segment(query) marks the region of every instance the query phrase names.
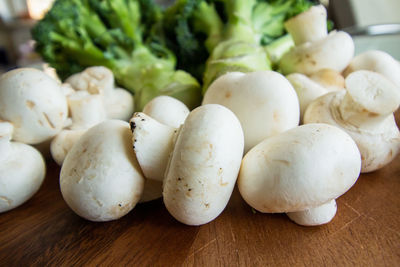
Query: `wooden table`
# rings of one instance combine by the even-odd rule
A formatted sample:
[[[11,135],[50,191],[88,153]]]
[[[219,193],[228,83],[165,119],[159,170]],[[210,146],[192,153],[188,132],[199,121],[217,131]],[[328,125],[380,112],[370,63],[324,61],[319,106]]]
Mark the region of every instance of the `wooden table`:
[[[48,173],[42,188],[34,197],[20,207],[0,215],[0,266],[41,266],[45,265],[62,266],[100,265],[107,266],[235,266],[400,266],[400,155],[391,164],[374,173],[361,175],[355,186],[337,200],[338,212],[334,219],[327,225],[316,227],[304,227],[296,225],[283,214],[264,214],[253,211],[242,199],[236,188],[227,207],[217,219],[205,225],[197,227],[183,225],[170,216],[160,200],[137,205],[129,214],[119,220],[105,223],[93,223],[80,218],[71,211],[63,200],[59,188],[58,179],[60,168],[52,161],[48,161]],[[396,112],[399,120],[400,112]]]

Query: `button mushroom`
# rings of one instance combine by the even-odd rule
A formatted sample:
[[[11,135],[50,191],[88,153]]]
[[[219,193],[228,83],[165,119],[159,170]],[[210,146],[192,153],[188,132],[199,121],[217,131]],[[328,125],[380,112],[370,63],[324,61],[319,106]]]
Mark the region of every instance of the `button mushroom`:
[[[67,118],[68,112],[67,100],[59,83],[41,71],[29,68],[22,68],[9,71],[0,77],[0,118],[12,123],[14,127],[13,139],[18,142],[29,144],[38,144],[47,141],[61,131]]]
[[[45,177],[45,163],[41,154],[34,147],[21,143],[11,141],[13,132],[13,125],[8,122],[0,121],[0,206],[0,213],[10,210],[17,207],[25,202],[33,196],[39,189]]]
[[[396,86],[382,75],[374,72],[364,70],[360,70],[352,73],[346,77],[345,84],[346,90],[329,93],[317,99],[310,104],[307,109],[304,116],[304,123],[313,123],[318,122],[332,124],[345,130],[354,139],[357,144],[362,156],[362,172],[370,172],[378,169],[384,166],[393,160],[400,150],[400,134],[395,121],[393,113],[398,107],[400,103],[400,92]]]
[[[86,130],[107,119],[101,96],[96,94],[92,95],[85,91],[78,91],[68,95],[68,100],[71,116],[71,125],[62,130],[51,142],[50,147],[51,154],[54,160],[60,165],[62,165],[66,155],[73,145],[86,131]]]
[[[66,157],[60,173],[60,185],[62,196],[70,208],[80,216],[88,220],[95,221],[108,221],[117,219],[125,215],[134,208],[140,198],[143,191],[144,178],[131,147],[131,131],[127,122],[116,120],[109,120],[96,125],[89,129],[74,145]]]
[[[229,110],[221,105],[209,104],[197,108],[190,113],[178,134],[165,175],[163,194],[165,206],[171,214],[179,221],[189,225],[199,225],[207,223],[216,218],[225,208],[231,196],[238,174],[244,149],[244,138],[240,123],[234,114]]]
[[[381,74],[394,83],[400,88],[400,63],[390,55],[384,51],[374,50],[369,50],[358,55],[353,58],[350,63],[344,71],[344,75],[346,76],[355,71],[360,70],[368,70],[376,72]]]
[[[179,129],[162,124],[142,113],[136,113],[131,122],[131,127],[133,131],[134,149],[141,167],[146,177],[160,181],[164,181],[163,195],[165,204],[170,213],[179,221],[189,225],[198,225],[207,223],[217,217],[227,205],[235,183],[239,169],[244,147],[244,138],[240,123],[233,113],[222,105],[209,104],[197,108],[191,112]]]
[[[134,108],[133,96],[126,90],[119,88],[115,88],[114,83],[114,76],[111,70],[102,66],[88,67],[83,72],[75,74],[68,78],[65,82],[70,84],[75,90],[82,91],[86,91],[93,95],[97,94],[101,96],[105,105],[108,120],[109,119],[129,120],[132,115]]]
[[[270,71],[259,71],[245,74],[238,72],[231,72],[220,77],[211,84],[206,93],[203,100],[203,104],[219,104],[228,108],[233,111],[240,121],[244,132],[245,140],[245,152],[264,139],[268,137],[298,126],[299,122],[299,102],[295,91],[289,81],[282,75],[276,72]]]
[[[279,67],[284,74],[297,73],[301,73],[309,75],[323,69],[331,69],[342,73],[353,57],[354,53],[354,43],[350,35],[342,31],[333,31],[328,34],[326,24],[326,10],[321,4],[289,19],[285,24],[287,30],[295,41],[295,46],[290,51],[283,55],[279,64]]]
[[[297,223],[307,225],[313,225],[328,222],[334,216],[335,212],[330,202],[343,194],[353,186],[359,176],[361,165],[361,158],[356,144],[346,132],[336,127],[326,124],[307,124],[266,139],[250,150],[243,159],[238,181],[238,188],[245,201],[256,210],[267,213],[287,213]]]

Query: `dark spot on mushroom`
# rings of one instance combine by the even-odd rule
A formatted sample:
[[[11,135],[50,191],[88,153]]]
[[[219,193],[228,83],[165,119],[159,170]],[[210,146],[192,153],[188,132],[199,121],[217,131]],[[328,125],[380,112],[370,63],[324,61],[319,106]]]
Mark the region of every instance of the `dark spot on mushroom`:
[[[85,153],[87,150],[87,148],[84,148],[82,151],[82,153]]]
[[[141,121],[145,121],[144,117],[143,119],[142,117]]]
[[[26,101],[26,105],[29,109],[33,109],[35,107],[35,103],[32,101],[28,100]]]
[[[306,59],[310,58],[310,55],[309,54],[305,54],[305,58],[308,58]]]
[[[50,127],[54,129],[57,128],[55,126],[51,121],[49,117],[46,113],[42,113]]]
[[[318,63],[314,60],[310,60],[310,62],[312,65],[316,65]]]
[[[119,207],[122,207],[122,204],[118,204]]]
[[[189,188],[188,190],[189,192],[192,191],[192,188]]]
[[[130,123],[130,127],[132,132],[135,130],[136,126],[135,122],[131,121]]]
[[[134,139],[134,142],[137,142],[137,139]]]
[[[179,177],[178,176],[177,181],[181,181],[183,179]]]
[[[227,98],[230,98],[232,94],[230,91],[227,91],[225,94],[226,99]]]
[[[188,187],[188,184],[187,183],[183,186]]]
[[[135,145],[133,145],[133,149],[135,149]]]
[[[208,209],[210,205],[209,203],[204,203],[205,207]]]

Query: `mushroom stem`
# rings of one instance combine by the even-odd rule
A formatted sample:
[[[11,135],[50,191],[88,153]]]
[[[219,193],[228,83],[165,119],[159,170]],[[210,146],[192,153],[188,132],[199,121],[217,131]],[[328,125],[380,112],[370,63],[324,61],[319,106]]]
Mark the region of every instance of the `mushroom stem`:
[[[308,10],[286,21],[285,26],[287,30],[293,38],[295,45],[299,45],[308,42],[312,42],[323,39],[328,35],[327,28],[327,13],[326,9],[321,5],[311,7],[309,10]]]
[[[316,207],[310,208],[302,211],[294,212],[288,212],[287,215],[291,220],[300,225],[307,226],[313,226],[320,225],[328,223],[332,220],[336,213],[337,207],[335,199],[332,200]]]
[[[358,71],[350,74],[345,81],[347,92],[343,99],[339,105],[338,110],[342,119],[347,122],[355,126],[373,129],[374,125],[383,121],[397,109],[400,103],[400,95],[394,84],[393,84],[382,75],[369,71]]]
[[[103,104],[102,99],[100,95],[91,95],[84,91],[78,91],[72,95],[68,98],[69,106],[71,111],[71,115],[73,123],[71,126],[71,129],[87,129],[105,120],[106,118],[106,113]]]
[[[165,171],[167,167],[169,156],[173,149],[175,137],[179,129],[162,124],[145,114],[140,112],[135,114],[130,121],[131,128],[133,135],[133,147],[140,166],[146,178],[159,181],[163,181]]]

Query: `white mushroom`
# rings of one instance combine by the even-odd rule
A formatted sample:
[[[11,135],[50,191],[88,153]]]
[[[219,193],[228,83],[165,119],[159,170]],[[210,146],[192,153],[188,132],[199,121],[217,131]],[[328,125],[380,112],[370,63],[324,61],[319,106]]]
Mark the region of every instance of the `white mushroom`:
[[[298,215],[312,220],[317,216],[323,216],[324,205],[330,201],[336,199],[352,187],[359,175],[361,166],[361,158],[356,144],[348,134],[339,128],[326,124],[307,124],[266,139],[248,152],[243,159],[238,181],[238,188],[245,201],[252,207],[260,212],[273,213],[280,213],[303,212]],[[313,215],[309,216],[307,210],[312,210]],[[290,215],[297,223],[296,215]],[[327,222],[319,219],[314,222]]]
[[[395,121],[393,113],[398,107],[400,103],[400,92],[396,86],[382,75],[371,71],[359,70],[348,75],[345,81],[346,90],[329,93],[317,99],[310,104],[307,109],[304,116],[304,123],[314,123],[316,122],[327,123],[340,127],[350,134],[357,144],[362,156],[362,172],[370,172],[378,169],[384,166],[393,160],[400,150],[400,134]]]
[[[179,221],[188,225],[199,225],[207,223],[216,218],[225,208],[231,196],[238,175],[244,147],[244,138],[240,123],[233,113],[221,105],[210,104],[196,108],[190,113],[178,134],[173,151],[165,175],[163,192],[164,202],[170,214]]]
[[[175,98],[168,96],[157,96],[145,105],[143,109],[143,113],[144,113],[163,124],[173,127],[178,128],[182,124],[183,124],[190,111],[189,110],[184,103]]]
[[[131,131],[127,122],[116,120],[108,120],[97,125],[88,130],[74,145],[66,157],[63,165],[61,169],[60,180],[60,185],[62,196],[70,208],[81,217],[93,221],[108,221],[117,219],[125,215],[134,208],[140,198],[143,191],[144,179],[141,171],[131,147]]]
[[[13,128],[12,124],[8,122],[0,121],[0,206],[0,213],[10,210],[17,207],[25,202],[33,196],[39,189],[45,177],[45,170],[46,168],[44,160],[41,154],[33,147],[22,143],[10,141],[12,138]]]
[[[307,226],[315,226],[324,224],[328,223],[332,220],[336,213],[337,209],[336,201],[333,199],[328,202],[314,208],[310,208],[303,211],[292,212],[288,212],[287,215],[291,220],[300,225]]]
[[[47,141],[60,132],[63,127],[67,117],[68,113],[67,101],[60,84],[41,71],[34,69],[26,68],[22,68],[7,72],[0,77],[0,118],[12,123],[14,127],[14,131],[13,140],[28,144],[37,144]]]
[[[353,58],[348,66],[344,71],[344,75],[346,76],[355,71],[360,70],[368,70],[376,72],[381,74],[394,83],[400,88],[400,66],[399,62],[386,52],[377,50],[369,50],[358,55]]]
[[[51,154],[54,160],[61,166],[66,155],[76,141],[84,134],[86,130],[103,121],[106,120],[106,114],[101,96],[96,94],[92,95],[85,91],[79,91],[69,95],[68,100],[71,115],[72,123],[70,126],[60,132],[51,142],[50,147]]]
[[[133,148],[140,166],[146,178],[149,179],[161,182],[164,180],[164,174],[167,167],[169,156],[173,149],[174,143],[174,135],[177,133],[178,129],[161,123],[143,113],[137,112],[134,115],[130,121],[131,129],[133,133]]]
[[[203,104],[220,104],[232,110],[241,123],[244,132],[245,140],[245,152],[264,139],[268,137],[285,131],[298,125],[300,115],[299,102],[295,91],[289,81],[282,75],[276,72],[270,71],[260,71],[247,74],[236,72],[228,73],[220,77],[211,84],[206,93],[203,100]]]
[[[319,97],[329,92],[328,90],[312,80],[305,75],[300,73],[293,73],[286,76],[286,77],[292,85],[296,92],[299,101],[300,109],[300,120],[302,123],[304,113],[309,104],[314,100]]]
[[[102,97],[107,113],[107,118],[111,119],[128,120],[133,115],[134,105],[133,96],[126,90],[119,88],[115,88],[113,73],[108,68],[100,66],[90,67],[79,73],[73,75],[66,80],[75,90],[87,91],[91,94],[98,94]]]
[[[312,8],[288,20],[285,24],[288,31],[295,41],[296,45],[282,57],[279,66],[281,70],[284,74],[295,73],[301,73],[309,75],[323,69],[331,69],[342,73],[353,57],[354,53],[354,43],[350,35],[342,31],[333,31],[328,34],[326,24],[326,11],[322,12],[325,8],[321,6]]]

